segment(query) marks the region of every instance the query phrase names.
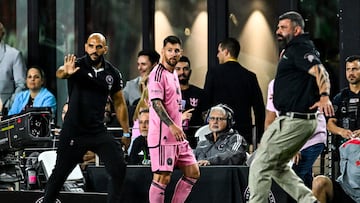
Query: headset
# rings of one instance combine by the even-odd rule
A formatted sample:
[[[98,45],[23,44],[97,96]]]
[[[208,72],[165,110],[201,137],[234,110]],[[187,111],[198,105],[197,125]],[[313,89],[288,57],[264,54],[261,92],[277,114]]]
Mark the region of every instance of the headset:
[[[235,123],[234,116],[234,112],[228,105],[224,104],[219,104],[217,105],[212,107],[207,111],[206,118],[207,124],[208,122],[208,121],[210,114],[211,109],[215,107],[219,107],[223,109],[224,110],[225,110],[227,118],[227,129],[229,129],[233,127]]]

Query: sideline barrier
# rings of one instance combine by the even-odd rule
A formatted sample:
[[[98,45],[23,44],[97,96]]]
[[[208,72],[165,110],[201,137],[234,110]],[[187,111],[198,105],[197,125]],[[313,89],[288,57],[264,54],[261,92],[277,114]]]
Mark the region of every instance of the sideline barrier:
[[[195,185],[186,202],[188,203],[209,202],[234,203],[245,203],[249,195],[247,186],[249,167],[245,166],[207,166],[205,167],[200,167],[201,177]],[[127,173],[124,185],[124,192],[122,202],[132,203],[139,202],[139,203],[148,202],[148,191],[152,178],[151,170],[149,166],[135,166],[129,165],[127,169]],[[104,167],[95,167],[89,166],[87,170],[88,176],[87,183],[90,190],[103,192],[106,191],[106,173]],[[287,203],[287,194],[276,184],[272,184],[270,199],[269,203]],[[165,202],[170,202],[176,184],[181,175],[180,170],[175,170],[170,183],[166,189]]]
[[[209,202],[220,203],[246,203],[248,195],[247,191],[248,173],[249,168],[245,166],[208,166],[204,167],[200,167],[201,177],[193,189],[186,203]],[[128,165],[122,198],[122,203],[148,203],[148,191],[152,178],[150,167],[146,166],[134,166]],[[60,202],[99,203],[106,202],[106,193],[89,192],[81,193],[75,193],[61,192],[59,198]],[[88,175],[87,183],[89,188],[93,191],[106,191],[107,177],[104,167],[89,166],[87,171]],[[14,203],[35,202],[43,195],[43,192],[15,191],[17,192],[4,191],[0,191],[0,197],[1,201]],[[270,203],[286,203],[287,195],[277,184],[272,184]],[[181,174],[179,170],[175,170],[170,183],[166,189],[166,198],[165,202],[170,202],[177,180],[180,178]]]

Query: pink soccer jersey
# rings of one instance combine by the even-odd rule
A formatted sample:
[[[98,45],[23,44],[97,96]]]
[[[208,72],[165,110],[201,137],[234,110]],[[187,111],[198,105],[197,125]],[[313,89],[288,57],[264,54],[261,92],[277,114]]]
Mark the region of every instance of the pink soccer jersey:
[[[169,71],[161,64],[158,64],[150,73],[148,83],[148,90],[150,103],[149,116],[149,131],[147,141],[148,139],[148,146],[152,147],[160,145],[172,145],[182,143],[177,141],[174,135],[172,135],[168,127],[159,117],[152,106],[151,101],[154,99],[158,99],[162,100],[164,106],[171,119],[173,120],[175,124],[181,127],[182,126],[181,115],[181,90],[180,88],[177,74]]]

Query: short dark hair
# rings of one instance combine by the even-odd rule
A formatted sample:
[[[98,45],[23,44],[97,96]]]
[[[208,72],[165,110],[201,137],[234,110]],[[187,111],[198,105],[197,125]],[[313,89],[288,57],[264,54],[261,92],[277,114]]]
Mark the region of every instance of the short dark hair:
[[[288,19],[296,26],[300,26],[303,30],[305,26],[305,25],[303,17],[297,12],[293,11],[288,11],[290,12],[287,12],[279,16],[279,21],[281,20]]]
[[[33,68],[34,69],[38,70],[42,79],[43,79],[43,86],[47,85],[46,84],[46,78],[44,70],[39,66],[37,65],[33,65],[29,67],[26,72],[26,77],[27,77],[29,70]]]
[[[160,56],[155,50],[141,50],[138,54],[137,56],[139,57],[140,56],[148,56],[150,61],[152,64],[152,65],[159,62]]]
[[[167,43],[174,44],[178,44],[182,45],[182,43],[180,39],[176,36],[169,36],[165,38],[163,42],[163,47],[165,47]]]
[[[237,58],[239,55],[241,47],[240,48],[240,43],[234,38],[227,38],[223,40],[219,42],[219,44],[222,49],[227,49],[232,57],[233,57]]]
[[[191,66],[189,58],[185,56],[181,56],[178,62],[187,62],[189,66],[189,69],[191,69]]]
[[[360,55],[350,55],[352,56],[348,56],[345,60],[345,62],[352,62],[358,60],[360,61]]]

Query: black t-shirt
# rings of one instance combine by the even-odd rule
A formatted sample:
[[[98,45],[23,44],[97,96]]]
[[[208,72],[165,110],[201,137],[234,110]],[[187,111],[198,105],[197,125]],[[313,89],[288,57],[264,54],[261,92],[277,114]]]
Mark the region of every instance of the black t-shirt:
[[[202,100],[203,100],[203,93],[204,95],[203,89],[200,88],[193,85],[190,85],[188,89],[186,90],[182,90],[182,103],[183,101],[185,103],[185,107],[183,111],[193,108],[195,109],[192,113],[192,117],[189,123],[189,126],[197,126],[199,127],[204,124],[204,122],[202,118],[202,112],[205,111],[204,108]]]
[[[338,121],[337,125],[341,127],[346,129],[350,129],[352,131],[360,129],[360,93],[357,94],[353,92],[348,88],[344,88],[340,93],[335,96],[332,103],[333,103],[335,113],[335,117]]]
[[[316,83],[316,78],[308,73],[311,67],[317,64],[321,64],[319,57],[319,53],[315,48],[312,42],[308,38],[308,34],[302,34],[292,39],[286,47],[283,55],[278,65],[277,73],[275,78],[274,87],[274,102],[275,108],[281,112],[299,112],[304,113],[317,111],[315,110],[308,110],[312,105],[319,100],[319,89]]]
[[[341,92],[336,95],[333,99],[332,103],[334,108],[335,114],[334,118],[338,119],[336,125],[342,128],[348,129],[352,131],[360,129],[360,93],[357,94],[353,92],[347,87],[347,88],[342,89]],[[347,139],[343,138],[340,136],[335,136],[334,138],[335,146],[339,147],[342,143],[344,143]]]
[[[149,150],[147,145],[147,141],[145,137],[141,135],[135,139],[133,143],[132,149],[129,158],[129,164],[142,164],[143,159],[150,160],[149,154]],[[141,151],[143,151],[143,155],[142,157],[138,155]]]
[[[123,88],[123,81],[120,72],[116,69],[108,62],[104,60],[102,64],[105,64],[102,69],[96,71],[90,64],[86,56],[83,57],[76,60],[76,67],[81,67],[78,71],[68,79],[69,104],[69,108],[65,118],[63,128],[72,127],[74,133],[73,136],[80,136],[79,133],[95,134],[106,130],[104,124],[104,112],[108,96],[112,96]]]
[[[183,123],[183,128],[186,135],[190,144],[191,148],[196,148],[197,142],[196,138],[194,136],[196,130],[204,124],[204,122],[202,116],[202,112],[206,110],[205,109],[203,102],[204,91],[200,88],[193,85],[190,85],[188,89],[186,90],[182,90],[182,104],[186,107],[182,110],[185,111],[194,108],[194,111],[192,111],[192,117],[190,121],[184,120]]]

